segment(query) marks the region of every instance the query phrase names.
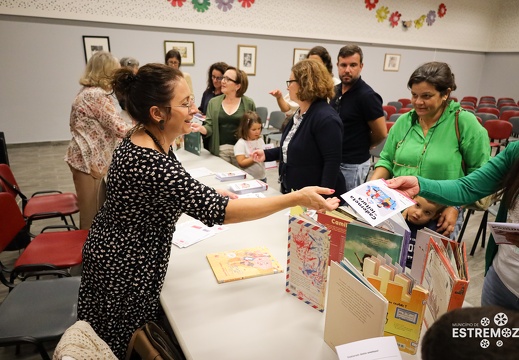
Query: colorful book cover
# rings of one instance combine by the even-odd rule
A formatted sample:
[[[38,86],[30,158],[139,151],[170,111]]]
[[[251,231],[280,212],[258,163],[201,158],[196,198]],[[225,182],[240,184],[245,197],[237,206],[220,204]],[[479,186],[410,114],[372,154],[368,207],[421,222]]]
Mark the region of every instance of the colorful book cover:
[[[423,270],[422,286],[429,291],[430,295],[428,299],[425,314],[425,322],[428,327],[438,318],[445,313],[462,306],[469,283],[469,278],[466,255],[465,243],[452,242],[441,240],[443,245],[430,238],[428,248],[424,271]],[[458,256],[459,265],[453,268],[451,261],[446,255],[446,250],[442,249],[441,246],[451,246]]]
[[[237,194],[244,194],[264,191],[268,189],[268,184],[265,183],[259,180],[248,180],[250,181],[246,181],[230,184],[229,186],[229,190]]]
[[[184,135],[184,149],[187,151],[192,153],[196,155],[200,155],[201,153],[201,134],[198,132],[192,132]]]
[[[213,253],[206,256],[216,278],[219,283],[234,281],[248,278],[280,273],[283,273],[283,268],[266,247],[251,248]]]
[[[221,181],[227,181],[244,179],[247,177],[247,173],[241,170],[237,170],[235,171],[216,173],[216,178]]]
[[[375,226],[387,219],[413,205],[414,201],[395,190],[388,188],[383,179],[379,179],[364,183],[340,196],[352,207],[352,209],[367,221],[370,225]]]
[[[330,240],[328,234],[328,230],[322,225],[304,214],[298,216],[291,216],[289,220],[287,260],[286,292],[303,301],[319,311],[324,312],[329,251],[330,251]]]
[[[317,220],[329,230],[330,244],[330,250],[328,264],[329,266],[331,261],[341,262],[344,256],[344,249],[346,236],[347,226],[354,219],[344,214],[334,211],[330,212],[322,213],[317,213]]]
[[[405,250],[405,254],[407,254],[407,248],[402,235],[369,226],[366,226],[355,223],[350,223],[347,227],[346,238],[344,250],[344,257],[353,264],[358,270],[362,270],[363,263],[365,258],[378,255],[384,256],[386,254],[391,258],[392,262],[400,263],[403,249]]]

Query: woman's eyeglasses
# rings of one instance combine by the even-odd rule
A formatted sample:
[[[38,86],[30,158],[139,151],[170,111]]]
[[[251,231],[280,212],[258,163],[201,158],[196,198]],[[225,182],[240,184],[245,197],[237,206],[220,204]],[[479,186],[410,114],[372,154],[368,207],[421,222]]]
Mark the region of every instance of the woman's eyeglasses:
[[[223,77],[221,76],[211,76],[212,80],[222,81]]]
[[[230,81],[236,84],[238,84],[238,82],[237,81],[226,76],[223,76],[221,79],[221,81]]]
[[[167,106],[167,108],[176,107],[183,107],[189,109],[195,104],[195,100],[194,96],[190,96],[188,100],[182,104],[179,105]]]
[[[292,82],[297,82],[297,80],[287,80],[286,83],[287,89],[289,87]]]

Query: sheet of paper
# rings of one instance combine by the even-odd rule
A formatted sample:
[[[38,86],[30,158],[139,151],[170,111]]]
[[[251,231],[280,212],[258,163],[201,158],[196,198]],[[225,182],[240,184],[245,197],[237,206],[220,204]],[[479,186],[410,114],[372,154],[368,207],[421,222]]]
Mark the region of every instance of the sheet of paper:
[[[517,223],[487,222],[488,225],[493,235],[496,244],[514,244],[507,240],[507,237],[519,239],[519,224]]]
[[[376,226],[385,220],[413,205],[414,201],[395,190],[388,188],[383,178],[367,182],[349,191],[341,196],[354,210],[372,226]]]
[[[387,360],[401,360],[402,358],[394,336],[386,336],[382,337],[379,337],[362,340],[338,346],[336,346],[337,353],[340,360],[348,360],[352,359],[359,360],[378,360],[382,359]]]
[[[192,177],[197,179],[206,176],[211,175],[214,173],[208,169],[204,167],[199,167],[201,168],[195,168],[186,170]]]
[[[194,244],[207,238],[217,234],[228,229],[225,225],[216,225],[212,227],[208,227],[201,222],[197,220],[193,220],[177,225],[177,226],[173,236],[173,244],[180,248],[184,248]]]

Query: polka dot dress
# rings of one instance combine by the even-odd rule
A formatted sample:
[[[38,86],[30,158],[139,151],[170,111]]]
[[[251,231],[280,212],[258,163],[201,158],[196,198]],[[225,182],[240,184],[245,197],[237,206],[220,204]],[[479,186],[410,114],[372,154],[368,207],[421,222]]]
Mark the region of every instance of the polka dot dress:
[[[215,190],[200,183],[188,174],[177,159],[147,148],[136,146],[127,137],[115,151],[108,175],[107,190],[107,200],[95,218],[83,251],[83,271],[79,295],[78,318],[88,322],[102,339],[107,343],[118,358],[124,358],[127,346],[134,331],[148,321],[157,320],[160,295],[168,265],[170,250],[175,224],[182,213],[186,213],[210,226],[223,223],[228,198],[220,196]]]

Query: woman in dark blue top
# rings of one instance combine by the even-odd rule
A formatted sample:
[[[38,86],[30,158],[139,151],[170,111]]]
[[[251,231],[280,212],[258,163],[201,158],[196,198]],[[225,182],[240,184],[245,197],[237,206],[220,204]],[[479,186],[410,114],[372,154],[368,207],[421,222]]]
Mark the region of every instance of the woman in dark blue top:
[[[279,161],[279,176],[282,193],[287,193],[311,185],[325,186],[334,189],[336,195],[342,195],[346,190],[344,179],[340,171],[342,148],[343,125],[339,115],[328,103],[328,99],[333,98],[334,92],[334,86],[332,77],[324,65],[314,60],[302,60],[292,67],[290,78],[287,82],[287,87],[291,99],[300,106],[284,130],[279,147],[266,150],[258,150],[254,153],[256,161]]]

